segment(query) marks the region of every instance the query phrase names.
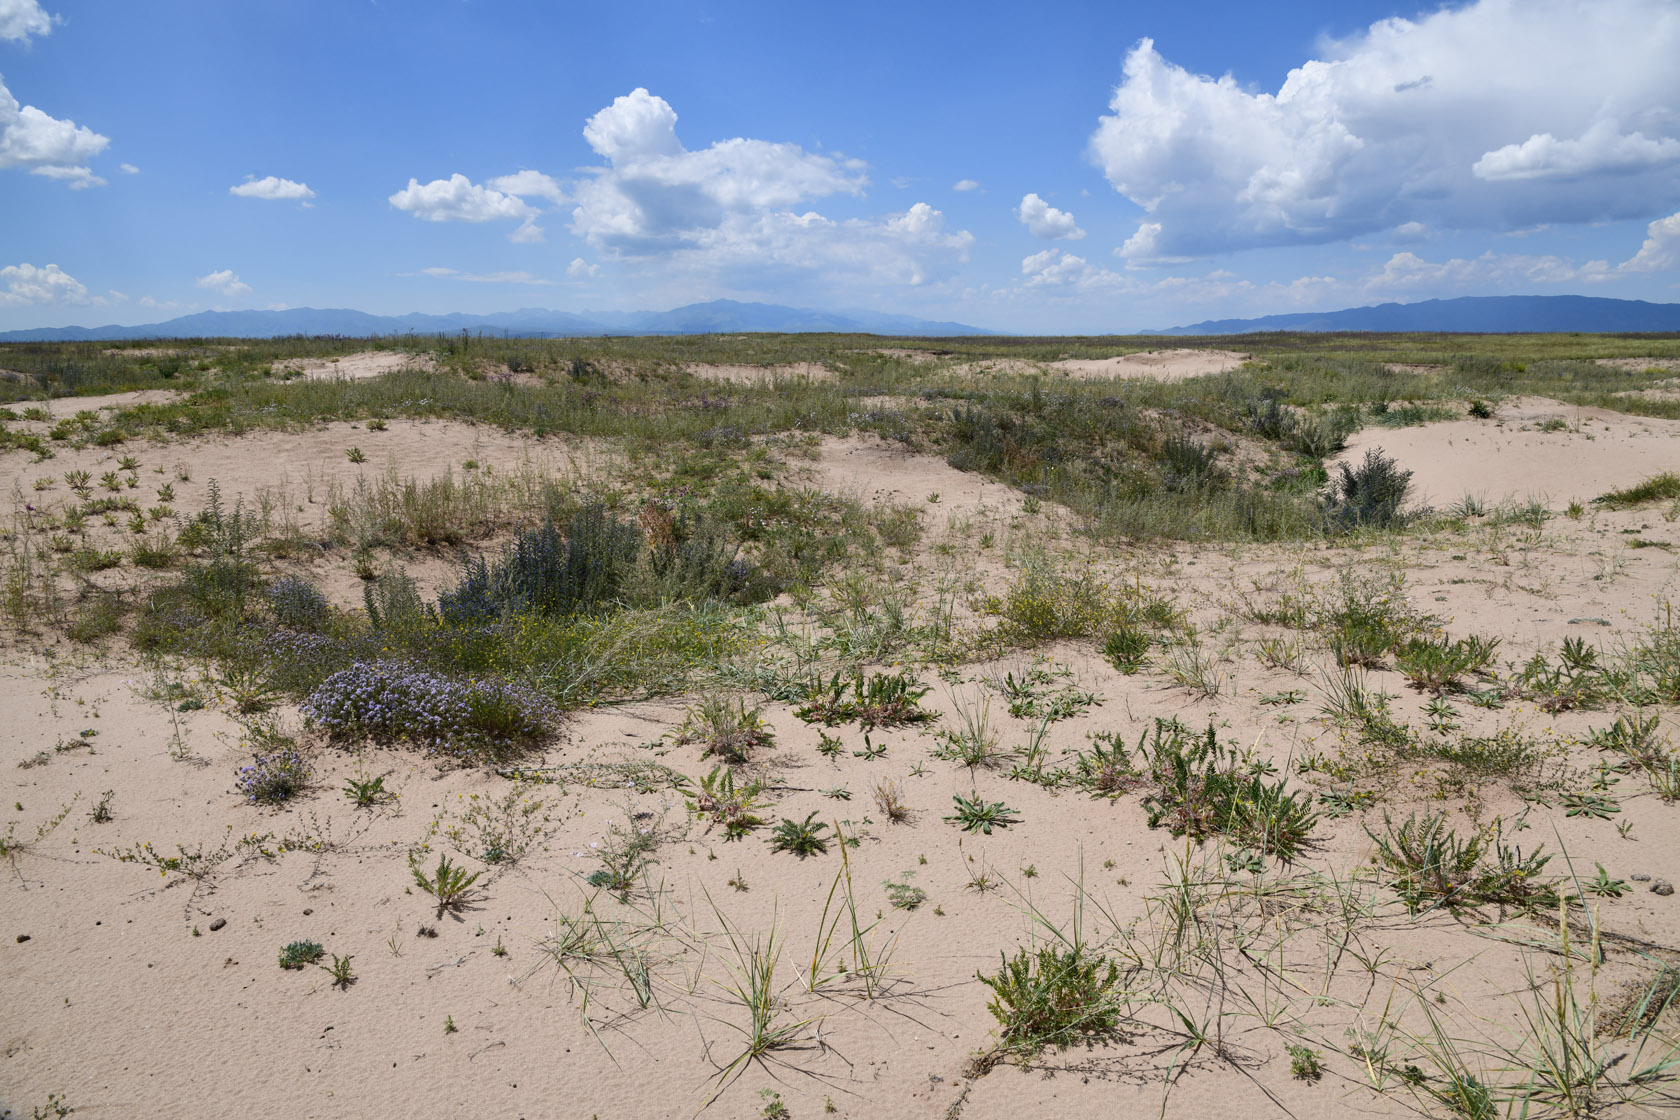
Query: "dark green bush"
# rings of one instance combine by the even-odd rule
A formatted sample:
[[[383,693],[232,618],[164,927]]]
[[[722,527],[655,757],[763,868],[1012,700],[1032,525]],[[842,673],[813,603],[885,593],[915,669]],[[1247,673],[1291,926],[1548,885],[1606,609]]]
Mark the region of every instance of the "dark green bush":
[[[1333,532],[1347,532],[1362,528],[1392,529],[1402,527],[1409,518],[1402,508],[1410,488],[1411,471],[1403,470],[1378,448],[1368,450],[1362,463],[1356,469],[1343,462],[1322,501],[1327,527]]]

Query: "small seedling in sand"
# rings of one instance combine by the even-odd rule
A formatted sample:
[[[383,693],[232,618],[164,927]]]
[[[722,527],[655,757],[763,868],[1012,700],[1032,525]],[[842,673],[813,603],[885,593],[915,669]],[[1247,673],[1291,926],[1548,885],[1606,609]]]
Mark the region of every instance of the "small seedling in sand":
[[[347,459],[350,463],[357,464],[361,464],[367,461],[365,453],[358,447],[350,447],[346,453]]]
[[[994,828],[1006,828],[1020,821],[1014,811],[1001,802],[987,803],[976,797],[966,799],[957,794],[953,796],[957,812],[942,818],[957,825],[967,832],[982,832],[990,836]]]
[[[446,910],[452,910],[464,905],[482,872],[468,873],[464,867],[453,865],[446,855],[441,856],[435,873],[429,877],[418,865],[411,865],[411,873],[417,885],[434,897],[437,903],[437,913],[440,918]]]
[[[333,985],[338,987],[342,990],[347,990],[357,979],[350,965],[352,955],[339,956],[335,954],[332,958],[332,965],[320,965],[331,976]]]
[[[1285,1047],[1291,1059],[1291,1074],[1294,1079],[1312,1082],[1318,1082],[1324,1074],[1320,1054],[1303,1045],[1293,1044]]]
[[[827,843],[822,834],[829,830],[829,825],[815,821],[816,813],[812,811],[802,823],[784,817],[772,834],[770,841],[772,852],[790,852],[802,859],[814,854],[827,853]]]

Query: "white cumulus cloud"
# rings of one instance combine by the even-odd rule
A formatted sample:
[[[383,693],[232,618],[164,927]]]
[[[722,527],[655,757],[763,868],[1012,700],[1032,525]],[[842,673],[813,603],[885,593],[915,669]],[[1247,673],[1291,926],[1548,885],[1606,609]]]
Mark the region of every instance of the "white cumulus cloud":
[[[228,188],[230,194],[240,197],[274,201],[291,200],[303,201],[313,199],[317,193],[302,182],[271,176],[260,179],[250,178],[245,182]]]
[[[53,21],[36,0],[0,0],[0,41],[25,41],[32,35],[45,35],[50,33]]]
[[[1251,247],[1328,242],[1420,222],[1432,228],[1480,229],[1651,217],[1680,203],[1680,177],[1671,173],[1680,146],[1680,7],[1668,0],[1478,0],[1410,20],[1389,18],[1346,40],[1326,42],[1320,54],[1292,70],[1276,93],[1251,91],[1233,78],[1196,75],[1162,57],[1146,38],[1126,56],[1123,78],[1089,143],[1088,153],[1119,192],[1148,212],[1123,252],[1135,261],[1179,259]]]
[[[579,257],[573,259],[567,267],[567,275],[574,278],[591,277],[598,273],[599,266],[590,263],[583,258]]]
[[[473,183],[464,175],[455,172],[449,179],[437,179],[423,185],[412,177],[407,187],[389,196],[389,204],[422,220],[435,222],[460,221],[479,223],[500,220],[517,220],[523,224],[509,238],[516,241],[537,241],[542,239],[542,230],[535,222],[540,211],[517,196],[486,186]]]
[[[1647,236],[1641,247],[1632,258],[1618,266],[1620,271],[1646,273],[1680,268],[1680,212],[1654,221],[1647,226]]]
[[[953,185],[952,190],[959,192],[969,192],[980,189],[981,184],[976,180],[964,178]]]
[[[560,184],[550,176],[534,170],[522,170],[516,173],[490,179],[487,184],[491,189],[521,198],[538,197],[558,205],[566,202],[566,196]]]
[[[1511,144],[1484,154],[1471,168],[1477,178],[1491,181],[1537,179],[1564,179],[1596,174],[1625,174],[1680,161],[1680,138],[1651,139],[1638,132],[1623,136],[1613,119],[1596,121],[1580,138],[1559,140],[1550,133],[1535,134],[1520,144]]]
[[[1036,193],[1028,193],[1022,199],[1017,210],[1018,219],[1034,236],[1046,239],[1079,239],[1085,237],[1085,231],[1079,228],[1072,213],[1053,207]]]
[[[1371,291],[1403,293],[1458,291],[1480,291],[1492,288],[1503,289],[1513,284],[1558,284],[1592,278],[1588,273],[1596,273],[1601,266],[1598,261],[1579,267],[1569,260],[1553,255],[1499,254],[1489,251],[1475,258],[1454,258],[1443,261],[1429,261],[1409,252],[1397,252],[1385,264],[1382,271],[1369,279],[1365,285]]]
[[[608,163],[577,184],[572,229],[595,245],[624,253],[644,253],[696,244],[734,220],[754,221],[768,211],[786,208],[803,201],[840,193],[858,195],[868,183],[858,163],[804,152],[798,145],[739,138],[718,141],[703,150],[687,151],[676,135],[677,113],[665,100],[640,87],[593,115],[582,130],[586,140]]]
[[[40,268],[28,263],[0,268],[0,283],[5,287],[0,292],[0,306],[88,302],[88,293],[85,286],[53,263]]]
[[[223,269],[211,272],[197,279],[196,284],[201,287],[217,291],[226,296],[232,297],[252,292],[251,287],[243,282],[232,270]]]
[[[102,151],[109,145],[109,139],[71,121],[54,118],[33,106],[21,105],[0,80],[0,169],[25,168],[35,174],[68,182],[73,189],[104,184],[84,163]]]

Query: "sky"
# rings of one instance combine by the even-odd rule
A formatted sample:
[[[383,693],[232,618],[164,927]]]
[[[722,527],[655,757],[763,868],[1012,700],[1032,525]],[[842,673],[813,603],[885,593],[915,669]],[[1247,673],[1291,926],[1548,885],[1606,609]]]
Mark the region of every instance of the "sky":
[[[820,309],[888,311],[1021,333],[1114,333],[1228,318],[1469,295],[1576,294],[1680,302],[1680,0],[1480,0],[1436,6],[1362,0],[1142,3],[682,3],[592,4],[490,0],[0,0],[0,328],[154,322],[205,309],[347,307],[375,313],[654,310],[725,297]]]

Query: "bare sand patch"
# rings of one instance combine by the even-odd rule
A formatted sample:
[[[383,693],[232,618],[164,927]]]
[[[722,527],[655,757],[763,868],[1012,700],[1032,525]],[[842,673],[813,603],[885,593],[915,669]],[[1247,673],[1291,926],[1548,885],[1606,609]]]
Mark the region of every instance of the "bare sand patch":
[[[1439,364],[1397,363],[1385,363],[1383,368],[1389,372],[1429,376],[1441,373],[1446,370],[1447,366]]]
[[[1238,369],[1251,355],[1230,351],[1195,349],[1167,349],[1132,353],[1104,359],[1071,359],[1048,363],[1046,368],[1063,371],[1077,378],[1094,379],[1117,377],[1128,378],[1150,378],[1166,381],[1175,381]]]
[[[939,458],[916,452],[873,435],[823,439],[816,461],[811,465],[817,484],[833,492],[853,495],[868,501],[905,502],[943,511],[954,517],[980,513],[1006,517],[1019,513],[1024,495],[1013,487],[953,468]]]
[[[54,421],[69,418],[81,412],[115,410],[146,404],[164,404],[179,399],[183,394],[177,390],[150,389],[86,396],[62,397],[43,400],[30,400],[13,402],[5,406],[18,414],[29,408],[43,408]]]
[[[1494,502],[1509,498],[1541,498],[1555,504],[1588,499],[1680,465],[1680,421],[1634,416],[1609,410],[1572,405],[1537,397],[1513,398],[1500,405],[1493,420],[1465,419],[1398,429],[1367,428],[1355,435],[1337,461],[1357,463],[1370,448],[1379,448],[1413,474],[1414,499],[1425,504],[1446,504],[1469,494]]]
[[[683,370],[692,376],[705,380],[735,384],[757,384],[796,380],[815,381],[829,381],[835,377],[835,373],[819,363],[806,362],[771,365],[727,364],[693,362],[684,364]]]
[[[404,369],[428,369],[433,366],[430,357],[400,351],[365,351],[328,359],[316,358],[288,359],[275,363],[275,370],[280,373],[296,373],[310,380],[357,380],[371,378]]]

